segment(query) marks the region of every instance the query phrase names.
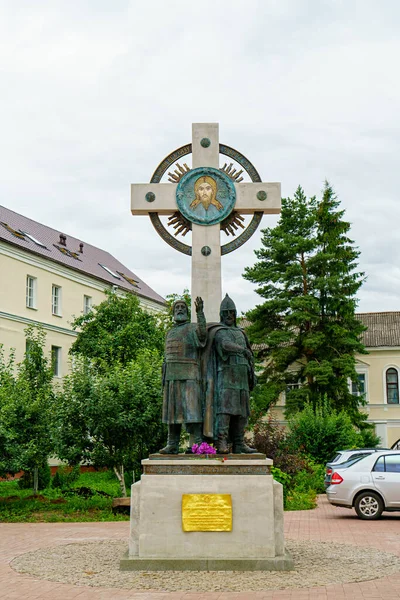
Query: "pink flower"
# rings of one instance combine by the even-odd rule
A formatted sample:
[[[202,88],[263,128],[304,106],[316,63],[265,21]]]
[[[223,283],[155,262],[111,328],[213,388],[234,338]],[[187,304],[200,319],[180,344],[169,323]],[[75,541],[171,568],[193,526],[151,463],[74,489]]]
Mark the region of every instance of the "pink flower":
[[[192,449],[192,453],[197,454],[216,454],[216,449],[205,442],[202,442],[200,445],[196,444],[193,445],[191,449]]]

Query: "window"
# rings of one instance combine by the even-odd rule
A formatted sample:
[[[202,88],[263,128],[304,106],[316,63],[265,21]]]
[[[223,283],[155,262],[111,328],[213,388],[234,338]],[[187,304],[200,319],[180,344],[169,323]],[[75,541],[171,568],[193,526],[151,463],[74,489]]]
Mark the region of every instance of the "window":
[[[373,469],[373,471],[378,472],[384,472],[385,470],[385,457],[383,456],[379,458],[378,458]]]
[[[400,473],[400,455],[387,455],[385,456],[381,456],[377,461],[372,471],[379,472]]]
[[[120,276],[104,265],[100,263],[98,263],[99,265],[100,266],[105,270],[111,275],[115,278],[119,280],[121,279]]]
[[[84,314],[88,314],[91,310],[92,306],[92,297],[85,295],[84,294],[83,312]]]
[[[52,285],[52,314],[54,315],[61,316],[61,288],[60,286]]]
[[[57,377],[60,377],[61,369],[61,347],[53,346],[51,348],[52,365],[53,369],[53,375]]]
[[[388,472],[396,473],[400,473],[400,456],[396,455],[387,455],[385,458],[385,471]]]
[[[366,392],[366,377],[365,373],[359,373],[357,374],[358,380],[358,385],[357,382],[351,382],[351,393],[356,396],[364,396]]]
[[[301,381],[293,383],[288,383],[286,386],[286,394],[290,393],[293,390],[299,389],[301,386]]]
[[[45,244],[42,243],[33,236],[30,234],[20,229],[19,228],[19,233],[26,237],[27,237],[37,245],[47,249],[45,245]]]
[[[26,307],[33,309],[36,309],[36,297],[37,283],[37,279],[33,277],[28,275],[26,279]]]
[[[399,394],[398,377],[398,373],[397,369],[393,368],[388,368],[386,372],[386,381],[387,403],[390,404],[399,404]]]

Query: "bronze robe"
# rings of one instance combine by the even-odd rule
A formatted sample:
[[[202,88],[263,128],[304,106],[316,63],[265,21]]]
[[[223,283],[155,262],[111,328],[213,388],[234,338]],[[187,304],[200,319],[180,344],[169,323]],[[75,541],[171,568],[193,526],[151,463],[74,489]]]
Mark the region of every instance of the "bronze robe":
[[[203,421],[203,398],[200,371],[200,349],[205,346],[205,340],[201,342],[198,332],[198,325],[190,322],[176,325],[168,331],[166,339],[166,348],[164,368],[164,388],[162,421],[167,424],[190,423],[198,423]]]
[[[250,413],[250,378],[252,368],[247,357],[232,349],[236,346],[246,349],[248,346],[248,341],[243,331],[239,328],[235,326],[222,328],[216,333],[214,341],[216,353],[217,369],[217,395],[216,414],[223,413],[231,415],[236,415],[247,418]]]

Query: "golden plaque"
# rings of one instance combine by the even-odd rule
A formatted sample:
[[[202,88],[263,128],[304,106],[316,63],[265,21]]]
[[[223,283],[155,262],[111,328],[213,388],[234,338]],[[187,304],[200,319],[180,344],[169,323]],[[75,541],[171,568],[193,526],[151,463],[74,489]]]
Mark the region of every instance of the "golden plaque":
[[[192,531],[232,531],[232,500],[230,494],[182,494],[182,523],[183,531],[189,532]]]

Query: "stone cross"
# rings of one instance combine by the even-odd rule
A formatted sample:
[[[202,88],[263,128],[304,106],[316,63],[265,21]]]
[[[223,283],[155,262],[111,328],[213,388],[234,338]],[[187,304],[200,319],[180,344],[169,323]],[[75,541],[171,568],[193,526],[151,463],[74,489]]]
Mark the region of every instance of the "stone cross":
[[[192,250],[191,289],[192,303],[197,296],[203,297],[207,320],[218,322],[222,291],[221,286],[221,261],[220,222],[234,210],[239,214],[248,215],[257,212],[268,214],[280,213],[280,183],[246,182],[238,182],[227,175],[219,166],[219,127],[217,123],[193,123],[192,128],[192,170],[188,170],[177,183],[131,184],[131,211],[133,215],[148,215],[153,212],[162,215],[171,215],[179,211],[192,223]],[[195,313],[192,309],[192,315],[195,320]]]

